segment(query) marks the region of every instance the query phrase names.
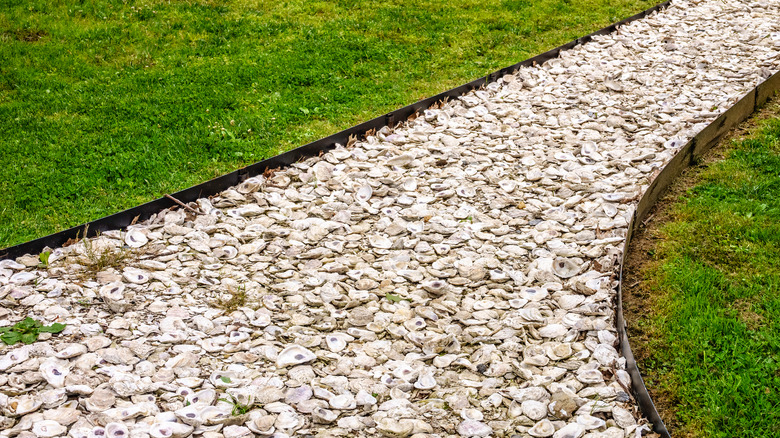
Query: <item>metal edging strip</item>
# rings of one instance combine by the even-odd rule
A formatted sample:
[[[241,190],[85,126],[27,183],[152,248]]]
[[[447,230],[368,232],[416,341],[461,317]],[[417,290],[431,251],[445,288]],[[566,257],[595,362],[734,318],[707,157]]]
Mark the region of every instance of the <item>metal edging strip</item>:
[[[672,0],[668,0],[646,10],[587,35],[531,58],[501,69],[470,82],[406,106],[389,113],[286,152],[239,169],[235,171],[172,194],[173,197],[185,203],[193,202],[199,198],[211,196],[237,184],[248,178],[262,173],[266,170],[290,165],[304,158],[314,156],[333,147],[337,144],[346,144],[351,137],[361,138],[366,132],[402,121],[440,101],[460,96],[480,87],[505,74],[513,73],[521,67],[541,64],[558,56],[560,52],[592,40],[594,36],[608,34],[615,31],[619,26],[644,17],[669,5]],[[26,254],[38,254],[46,247],[55,248],[61,246],[71,239],[94,236],[98,233],[114,229],[123,229],[136,221],[142,221],[163,210],[177,205],[165,196],[111,215],[46,236],[0,250],[0,259],[13,258]]]
[[[696,163],[699,158],[716,144],[731,129],[748,118],[756,109],[762,105],[776,92],[780,89],[780,72],[777,72],[745,95],[741,99],[702,130],[691,140],[667,163],[659,174],[650,184],[637,204],[626,235],[620,265],[616,320],[621,351],[626,360],[626,369],[631,377],[632,390],[642,412],[654,426],[654,431],[664,438],[671,438],[669,433],[648,392],[630,347],[622,306],[624,270],[626,258],[630,244],[639,226],[656,203],[681,173],[686,168]]]

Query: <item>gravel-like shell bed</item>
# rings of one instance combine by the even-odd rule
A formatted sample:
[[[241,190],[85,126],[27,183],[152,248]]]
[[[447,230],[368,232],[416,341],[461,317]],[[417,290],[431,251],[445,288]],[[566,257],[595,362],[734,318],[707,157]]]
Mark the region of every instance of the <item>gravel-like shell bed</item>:
[[[478,90],[428,110],[415,119],[313,158],[247,181],[188,209],[167,210],[142,223],[54,250],[43,268],[37,254],[0,262],[0,326],[9,326],[29,316],[44,322],[67,324],[60,334],[42,333],[36,343],[0,348],[0,437],[186,437],[315,436],[632,438],[650,430],[629,393],[630,380],[618,351],[615,323],[616,271],[628,223],[638,199],[662,167],[691,137],[780,67],[780,3],[773,1],[678,1],[668,8],[573,49],[541,66],[524,68]]]

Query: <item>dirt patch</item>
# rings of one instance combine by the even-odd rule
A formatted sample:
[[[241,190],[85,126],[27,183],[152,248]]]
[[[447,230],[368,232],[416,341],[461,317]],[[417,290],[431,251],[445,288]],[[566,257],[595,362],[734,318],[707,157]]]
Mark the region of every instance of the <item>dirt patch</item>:
[[[48,36],[48,32],[44,30],[38,29],[17,29],[12,32],[13,37],[17,40],[27,42],[36,42],[47,36]]]
[[[760,315],[752,310],[752,305],[748,300],[740,299],[735,301],[731,304],[731,308],[738,312],[741,321],[746,325],[749,330],[757,330],[765,322],[764,317]]]
[[[679,438],[685,436],[682,432],[676,413],[679,403],[672,391],[664,390],[662,386],[671,387],[675,385],[654,385],[653,382],[660,382],[662,377],[645,365],[653,359],[654,347],[657,337],[644,321],[649,309],[655,309],[660,297],[654,295],[653,278],[647,278],[646,272],[657,263],[654,256],[659,244],[664,238],[660,230],[664,224],[675,220],[673,207],[687,191],[702,182],[702,172],[714,163],[723,160],[730,149],[732,140],[740,141],[754,134],[759,128],[760,121],[777,116],[780,112],[780,96],[776,96],[747,120],[726,134],[722,140],[702,157],[695,165],[688,168],[673,182],[666,194],[660,198],[643,222],[638,227],[628,249],[624,268],[623,305],[625,321],[632,350],[651,396],[659,413],[672,437]],[[745,319],[750,320],[748,311]]]

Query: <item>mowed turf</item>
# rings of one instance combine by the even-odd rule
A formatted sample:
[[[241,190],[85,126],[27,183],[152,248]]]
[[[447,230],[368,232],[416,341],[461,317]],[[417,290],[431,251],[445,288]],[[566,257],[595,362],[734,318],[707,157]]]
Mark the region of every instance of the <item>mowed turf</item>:
[[[702,172],[700,182],[672,207],[671,220],[660,228],[660,241],[654,254],[655,259],[643,273],[649,284],[652,304],[639,324],[650,343],[640,347],[652,357],[641,364],[648,376],[645,382],[663,398],[662,406],[673,409],[673,437],[780,437],[780,117],[780,106],[775,106],[775,118],[766,122],[761,131],[751,138],[732,145],[726,159],[710,166]]]
[[[520,61],[652,6],[653,0],[590,0],[310,1],[117,1],[95,0],[57,2],[0,0],[0,249],[92,220],[176,191],[322,137]]]

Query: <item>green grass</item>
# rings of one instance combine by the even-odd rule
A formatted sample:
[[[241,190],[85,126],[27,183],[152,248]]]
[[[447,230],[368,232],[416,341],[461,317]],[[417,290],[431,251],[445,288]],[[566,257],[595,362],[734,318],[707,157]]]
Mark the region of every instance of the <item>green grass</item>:
[[[13,245],[128,208],[301,145],[527,58],[652,6],[653,0],[589,0],[315,1],[309,0],[234,2],[215,0],[144,1],[81,0],[61,2],[0,0],[0,155],[0,247]]]
[[[655,262],[644,272],[652,285],[655,307],[642,323],[655,339],[649,347],[655,357],[647,363],[652,384],[671,401],[679,430],[672,430],[675,437],[780,437],[780,117],[767,122],[755,136],[733,144],[725,160],[715,163],[703,172],[701,182],[672,207],[672,220],[660,228],[662,240],[657,249]]]

